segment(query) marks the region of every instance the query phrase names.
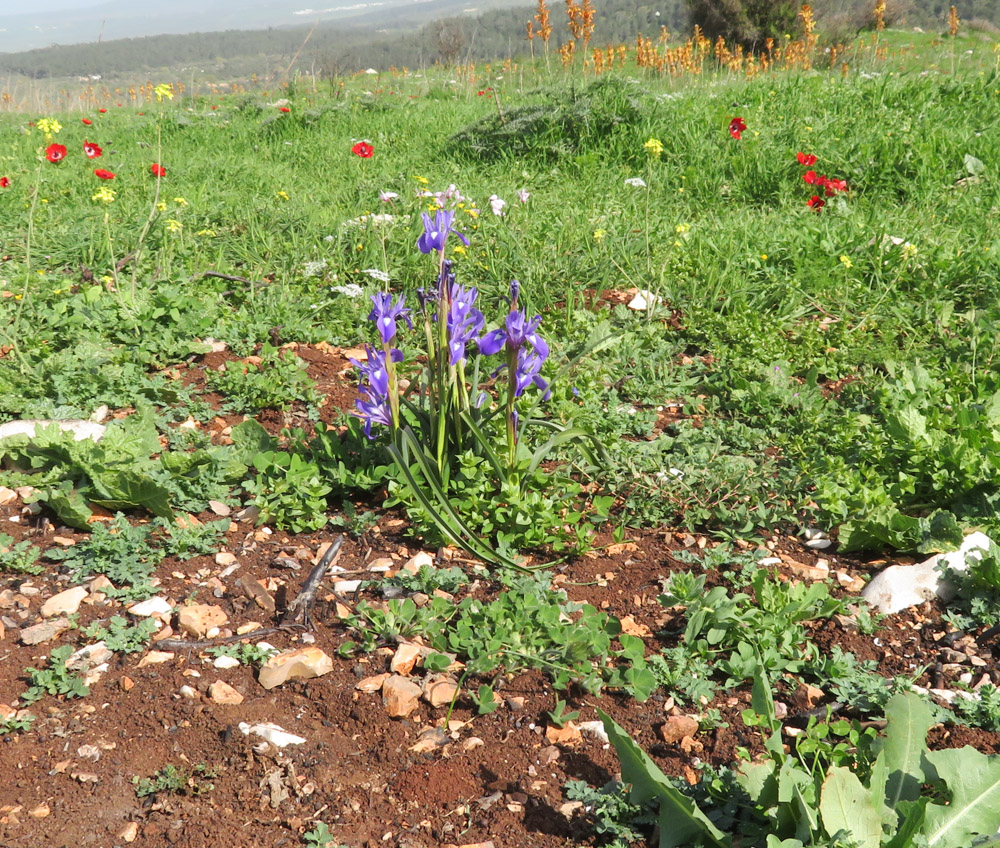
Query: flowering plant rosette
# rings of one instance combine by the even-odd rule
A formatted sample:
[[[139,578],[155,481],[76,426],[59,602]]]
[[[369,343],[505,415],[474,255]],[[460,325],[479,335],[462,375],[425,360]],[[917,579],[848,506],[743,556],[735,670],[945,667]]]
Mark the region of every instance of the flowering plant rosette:
[[[514,560],[481,537],[462,513],[461,499],[454,498],[453,483],[463,459],[471,453],[486,462],[498,496],[509,500],[526,497],[540,465],[556,447],[574,443],[595,468],[605,449],[593,436],[580,428],[531,417],[538,403],[550,397],[549,383],[542,373],[551,349],[540,333],[542,318],[520,308],[520,285],[515,279],[509,286],[506,314],[499,326],[489,331],[479,305],[479,290],[459,284],[452,262],[444,257],[446,245],[452,235],[468,247],[468,238],[456,229],[453,210],[441,208],[433,216],[423,213],[423,230],[416,242],[419,251],[436,259],[436,276],[431,287],[417,289],[414,307],[407,304],[407,296],[381,292],[372,295],[370,317],[377,331],[378,345],[365,345],[365,358],[352,360],[360,377],[356,411],[370,440],[388,435],[388,449],[400,481],[447,541],[492,564],[518,567]],[[397,342],[404,328],[418,337],[425,354],[409,364],[407,374],[419,368],[419,378],[404,383],[398,372],[408,366]],[[529,449],[525,430],[540,425],[552,433],[541,445]]]

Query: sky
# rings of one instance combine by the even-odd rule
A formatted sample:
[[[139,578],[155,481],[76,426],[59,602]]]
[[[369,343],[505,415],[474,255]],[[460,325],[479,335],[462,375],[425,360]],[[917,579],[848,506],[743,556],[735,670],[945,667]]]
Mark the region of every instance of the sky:
[[[105,0],[0,0],[0,27],[3,27],[3,16],[30,13],[44,13],[53,12],[65,9],[83,9],[100,5]]]

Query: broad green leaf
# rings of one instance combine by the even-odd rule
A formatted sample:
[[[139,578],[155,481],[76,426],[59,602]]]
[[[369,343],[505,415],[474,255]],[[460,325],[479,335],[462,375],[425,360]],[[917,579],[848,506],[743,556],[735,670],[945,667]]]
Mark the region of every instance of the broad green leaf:
[[[751,699],[751,707],[757,714],[765,719],[767,728],[773,733],[777,731],[779,726],[776,717],[773,692],[763,664],[759,664],[753,681]]]
[[[786,757],[780,766],[778,773],[778,801],[782,804],[791,804],[798,794],[814,794],[812,777],[803,769],[796,758]]]
[[[819,807],[824,827],[831,838],[840,832],[848,834],[858,848],[879,848],[882,836],[881,801],[876,805],[856,774],[846,767],[832,767],[822,787]]]
[[[89,520],[93,512],[89,504],[79,491],[66,480],[62,485],[45,490],[38,496],[37,500],[45,502],[64,524],[79,530],[90,530]]]
[[[171,517],[173,512],[170,506],[170,491],[149,477],[139,472],[107,470],[102,472],[92,471],[91,476],[95,488],[88,493],[89,500],[94,503],[112,510],[130,509],[139,506],[158,516]]]
[[[659,803],[660,848],[679,848],[703,843],[728,848],[731,844],[730,837],[716,828],[704,813],[700,811],[693,801],[675,788],[652,760],[612,718],[598,708],[597,713],[620,760],[623,782],[631,785],[630,801],[640,804],[655,798]]]
[[[980,836],[995,835],[1000,829],[1000,756],[983,754],[970,747],[925,753],[926,759],[945,783],[952,797],[948,805],[928,804],[926,808],[924,833],[929,848],[967,848]]]
[[[737,781],[758,808],[767,809],[777,804],[777,792],[776,767],[772,762],[763,762],[761,763],[745,763],[736,774]]]
[[[893,696],[886,706],[885,713],[888,724],[886,737],[883,750],[888,777],[886,783],[886,805],[895,812],[900,801],[917,801],[924,776],[921,761],[926,749],[926,735],[933,722],[931,710],[927,703],[913,692],[904,692]]]
[[[891,832],[897,825],[898,817],[898,811],[889,808],[886,803],[886,788],[889,774],[884,752],[880,752],[872,766],[869,782],[868,792],[872,803],[880,812],[883,826]]]
[[[232,458],[248,467],[252,464],[253,458],[257,453],[267,451],[271,444],[271,439],[265,428],[255,420],[248,418],[233,428],[230,436],[233,443],[230,447]]]
[[[929,442],[926,423],[926,417],[914,407],[905,407],[895,414],[888,417],[887,424],[887,430],[890,436],[897,438],[903,437],[912,442]]]
[[[152,406],[146,403],[140,405],[135,414],[122,419],[112,421],[108,424],[103,437],[97,445],[109,461],[117,464],[129,459],[146,462],[154,454],[161,452],[162,448],[155,422],[155,416]]]

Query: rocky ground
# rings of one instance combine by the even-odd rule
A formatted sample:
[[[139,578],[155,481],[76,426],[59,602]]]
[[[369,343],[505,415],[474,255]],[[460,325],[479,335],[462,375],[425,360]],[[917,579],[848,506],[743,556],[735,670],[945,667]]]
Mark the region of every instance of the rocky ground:
[[[700,764],[729,765],[739,749],[760,750],[759,730],[745,727],[739,714],[750,704],[748,687],[725,691],[710,703],[682,708],[662,690],[642,704],[614,690],[595,697],[575,688],[560,694],[580,716],[562,728],[551,722],[555,694],[548,678],[534,670],[498,680],[499,710],[479,716],[466,688],[456,694],[462,669],[431,671],[421,666],[427,651],[415,640],[387,641],[370,654],[341,655],[337,649],[358,636],[345,625],[360,599],[384,603],[380,580],[421,565],[464,569],[471,581],[452,597],[494,598],[502,587],[454,549],[424,550],[407,539],[403,519],[389,512],[361,539],[345,538],[333,572],[319,589],[308,629],[279,626],[335,533],[290,534],[253,523],[254,513],[219,506],[189,521],[230,521],[217,551],[188,560],[168,558],[156,568],[156,597],[133,607],[108,597],[106,578],[98,576],[77,587],[56,562],[38,576],[0,574],[0,718],[18,718],[31,669],[44,668],[52,651],[66,645],[74,652],[68,664],[89,686],[84,697],[46,694],[27,711],[38,717],[30,729],[0,737],[0,847],[162,845],[231,848],[296,846],[323,821],[338,844],[353,846],[472,846],[560,848],[596,842],[584,811],[565,796],[568,779],[600,786],[617,774],[617,758],[595,725],[597,705],[614,717],[667,773],[698,781]],[[714,542],[693,534],[650,530],[619,544],[598,538],[598,550],[556,568],[553,581],[571,597],[616,616],[653,651],[678,641],[662,634],[671,614],[659,601],[662,577],[691,565],[678,561],[678,551],[710,550]],[[991,648],[946,640],[937,600],[888,616],[873,635],[862,636],[848,615],[813,624],[810,637],[823,652],[836,646],[876,662],[885,678],[927,667],[918,684],[943,687],[964,675],[971,684],[996,679]],[[831,579],[837,596],[856,595],[864,581],[884,565],[807,547],[799,537],[777,535],[756,540],[784,580]],[[70,548],[88,537],[45,520],[16,492],[0,490],[0,529],[17,540],[29,539],[44,550]],[[152,644],[135,654],[110,650],[84,635],[89,625],[117,616],[156,623]],[[970,744],[987,753],[1000,752],[1000,735],[944,724],[931,732],[935,748]],[[216,655],[210,644],[242,636],[247,646],[266,642],[280,653],[261,668]],[[821,688],[778,688],[790,715],[830,701]],[[173,775],[174,785],[144,794],[142,781]],[[327,380],[337,380],[344,359],[329,353]],[[719,710],[714,728],[700,731],[698,721],[710,708]]]

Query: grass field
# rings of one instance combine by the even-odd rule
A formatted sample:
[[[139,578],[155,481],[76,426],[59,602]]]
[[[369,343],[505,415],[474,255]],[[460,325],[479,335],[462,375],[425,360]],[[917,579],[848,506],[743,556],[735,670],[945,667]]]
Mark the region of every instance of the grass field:
[[[204,512],[210,501],[260,507],[262,523],[298,534],[344,527],[360,538],[380,517],[385,499],[426,544],[454,543],[488,563],[551,562],[651,529],[696,531],[724,547],[817,528],[846,552],[923,555],[955,548],[973,527],[1000,539],[1000,325],[997,155],[1000,132],[1000,81],[992,42],[887,32],[884,59],[866,56],[848,69],[668,78],[634,68],[598,75],[517,67],[356,76],[327,92],[288,90],[194,98],[164,85],[137,106],[115,102],[54,114],[0,114],[0,418],[87,419],[101,406],[127,413],[116,438],[85,450],[54,433],[4,446],[6,486],[32,485],[56,522],[85,530],[95,507],[145,517]],[[459,285],[476,288],[484,320],[475,337],[501,326],[513,306],[538,316],[547,351],[515,399],[497,359],[475,353],[448,370],[431,317],[424,335],[416,291],[436,288],[441,259],[450,260]],[[317,392],[287,343],[367,351],[369,399],[375,398],[375,361],[412,388],[392,425],[374,424],[369,442],[349,401],[335,406]],[[415,328],[397,319],[398,364],[388,364],[369,318],[373,294],[405,294]],[[235,421],[275,409],[290,410],[284,435],[240,431],[232,453],[222,455],[207,434],[218,414]],[[1000,617],[997,559],[977,571],[977,603],[950,619],[961,630],[988,627]],[[444,207],[455,214],[443,251],[417,249],[426,221]],[[228,371],[201,366],[217,341],[229,348]],[[205,371],[202,383],[178,378],[178,363]],[[508,372],[528,367],[513,350],[508,331]],[[650,693],[632,677],[630,692]]]

